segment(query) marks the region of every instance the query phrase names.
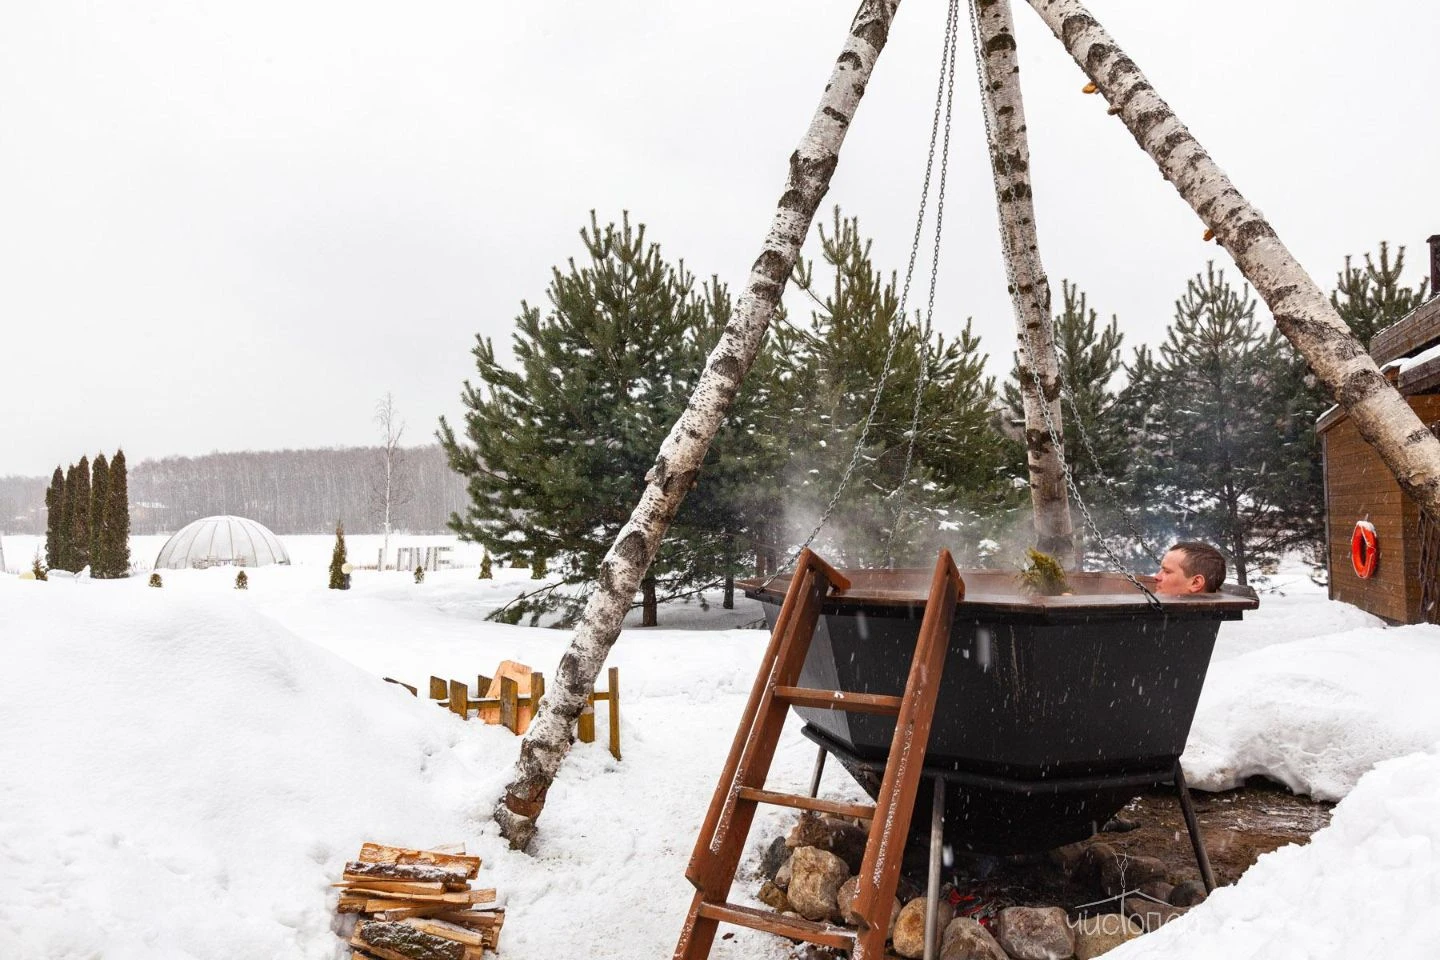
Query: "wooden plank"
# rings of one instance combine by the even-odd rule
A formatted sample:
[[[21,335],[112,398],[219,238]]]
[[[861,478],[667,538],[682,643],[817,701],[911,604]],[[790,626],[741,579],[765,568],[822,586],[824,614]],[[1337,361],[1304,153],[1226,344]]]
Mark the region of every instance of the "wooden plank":
[[[423,918],[410,918],[402,922],[411,927],[429,935],[452,941],[475,946],[483,946],[485,942],[484,936],[476,932],[459,925],[443,921]]]
[[[346,881],[363,881],[375,879],[415,882],[463,883],[470,877],[464,867],[426,863],[395,863],[351,861],[345,865],[342,879]]]
[[[414,696],[418,696],[418,688],[402,681],[389,677],[385,677],[382,679],[386,682],[398,685],[403,687],[407,690]]]
[[[448,688],[448,709],[462,719],[468,719],[468,689],[462,681],[450,680]]]
[[[448,697],[448,685],[446,681],[438,677],[432,675],[429,680],[429,695],[431,699],[440,700],[446,700]]]
[[[593,743],[595,739],[595,718],[593,705],[587,703],[583,708],[577,720],[577,739],[583,743]]]
[[[481,857],[460,853],[442,852],[441,850],[404,848],[367,842],[362,845],[358,860],[363,863],[380,863],[410,865],[415,864],[428,864],[453,869],[470,879],[476,877],[482,864]]]
[[[725,922],[793,939],[800,940],[847,951],[855,945],[855,933],[846,928],[784,915],[746,906],[729,903],[701,903],[698,912],[701,917],[720,922]]]
[[[792,808],[863,819],[872,818],[875,809],[873,805],[853,804],[805,796],[780,793],[746,787],[740,790],[740,798],[747,800]]]
[[[897,696],[824,690],[787,686],[775,688],[775,697],[792,705],[860,713],[887,715],[898,715],[902,705],[902,698]]]
[[[860,870],[852,909],[863,918],[865,929],[857,935],[857,952],[869,958],[883,955],[891,909],[898,885],[903,851],[918,791],[955,612],[963,586],[949,550],[942,550],[936,565],[895,729]]]
[[[1440,341],[1440,301],[1432,297],[1396,322],[1375,333],[1371,341],[1370,352],[1378,366],[1414,354]]]
[[[621,760],[620,729],[619,674],[618,667],[610,667],[608,671],[609,687],[609,748],[612,755],[617,761]]]
[[[466,960],[466,944],[446,940],[417,930],[404,924],[370,920],[358,924],[348,944],[386,960]]]
[[[403,895],[438,893],[446,892],[447,885],[442,882],[426,882],[387,880],[375,878],[359,877],[352,878],[347,875],[346,880],[331,886],[350,888],[367,893],[378,892]]]
[[[369,887],[354,886],[345,891],[347,895],[366,895],[376,900],[382,900],[395,904],[380,909],[395,909],[420,903],[440,903],[458,905],[493,902],[496,897],[496,889],[475,889],[462,891],[420,892],[408,892],[402,893]]]
[[[517,701],[519,689],[518,685],[514,678],[509,676],[501,676],[500,681],[499,723],[514,733],[519,733],[519,709]]]

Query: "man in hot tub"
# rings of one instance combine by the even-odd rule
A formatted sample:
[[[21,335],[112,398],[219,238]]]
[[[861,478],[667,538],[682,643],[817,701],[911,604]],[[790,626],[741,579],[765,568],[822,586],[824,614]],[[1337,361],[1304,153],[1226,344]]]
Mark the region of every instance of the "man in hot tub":
[[[1173,545],[1162,557],[1159,570],[1156,575],[1156,594],[1177,596],[1217,592],[1225,578],[1226,566],[1222,555],[1213,547],[1207,544],[1191,541],[1182,541]]]

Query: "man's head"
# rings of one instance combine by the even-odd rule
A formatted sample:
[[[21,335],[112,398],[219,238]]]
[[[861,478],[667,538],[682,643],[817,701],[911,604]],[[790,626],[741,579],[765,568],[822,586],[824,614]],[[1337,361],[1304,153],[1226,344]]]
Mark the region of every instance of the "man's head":
[[[1202,593],[1214,593],[1225,580],[1225,560],[1214,547],[1200,542],[1182,541],[1172,546],[1162,558],[1159,572],[1156,576],[1157,593],[1165,595],[1184,595]]]

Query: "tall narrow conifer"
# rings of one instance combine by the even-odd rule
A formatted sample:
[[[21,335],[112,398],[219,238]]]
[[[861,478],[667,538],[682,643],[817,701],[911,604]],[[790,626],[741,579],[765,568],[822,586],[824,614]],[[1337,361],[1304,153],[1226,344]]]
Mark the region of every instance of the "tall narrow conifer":
[[[103,452],[97,455],[91,470],[90,524],[88,541],[93,577],[107,578],[113,575],[107,558],[108,546],[106,539],[106,517],[110,467]]]
[[[127,470],[125,456],[122,449],[117,451],[109,466],[107,495],[104,504],[105,555],[104,560],[107,577],[122,578],[129,575],[130,553],[128,543],[130,527]]]
[[[67,569],[77,573],[90,565],[90,514],[91,502],[90,463],[88,457],[83,456],[72,472],[73,486],[70,490],[69,530],[68,541],[69,555]]]
[[[345,589],[345,574],[343,568],[346,562],[347,553],[344,536],[343,523],[337,523],[335,544],[332,553],[332,558],[329,569],[329,589]]]
[[[47,522],[45,553],[47,568],[61,569],[65,528],[64,523],[65,482],[63,470],[58,465],[52,476],[51,482],[46,494]]]

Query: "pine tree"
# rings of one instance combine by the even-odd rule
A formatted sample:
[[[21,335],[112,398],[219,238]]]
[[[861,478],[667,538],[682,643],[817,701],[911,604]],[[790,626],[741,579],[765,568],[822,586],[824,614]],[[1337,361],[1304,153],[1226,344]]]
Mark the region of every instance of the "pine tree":
[[[898,563],[929,561],[939,543],[963,552],[965,541],[975,542],[981,518],[1011,498],[1005,442],[993,425],[994,380],[984,375],[985,358],[968,322],[953,341],[909,323],[901,332],[876,415],[853,476],[817,543],[827,559],[848,565],[881,566],[892,552]],[[844,218],[837,208],[830,231],[819,227],[822,260],[833,273],[828,292],[819,295],[811,263],[797,269],[796,283],[816,304],[807,327],[776,326],[777,352],[781,359],[779,408],[789,420],[790,432],[782,434],[788,458],[782,472],[795,526],[786,532],[789,543],[803,539],[825,510],[852,459],[878,385],[892,328],[900,321],[896,276],[881,277],[855,218]],[[923,357],[927,367],[911,463],[911,428]]]
[[[423,583],[425,579],[425,570],[423,565],[417,565],[413,573],[414,581],[417,585]]]
[[[42,564],[38,551],[32,558],[32,565],[31,572],[35,580],[44,581],[48,581],[48,572],[46,566]]]
[[[488,549],[485,549],[482,558],[478,579],[486,580],[493,579],[492,562]]]
[[[249,582],[248,575],[245,570],[241,570],[236,573],[234,588],[238,590],[247,590]]]
[[[50,486],[46,493],[47,525],[45,551],[45,562],[47,567],[53,569],[64,569],[64,538],[68,528],[65,515],[65,495],[66,491],[64,473],[58,465],[52,475]]]
[[[1256,303],[1247,284],[1236,291],[1212,262],[1205,273],[1189,281],[1157,356],[1147,348],[1140,348],[1128,370],[1131,382],[1128,401],[1138,414],[1132,434],[1136,484],[1149,495],[1155,512],[1166,520],[1166,536],[1213,541],[1227,556],[1239,583],[1246,584],[1258,565],[1300,538],[1295,514],[1323,511],[1323,502],[1297,503],[1292,494],[1296,476],[1309,468],[1303,452],[1287,441],[1286,420],[1289,398],[1271,382],[1290,360],[1277,331],[1262,332],[1254,314]]]
[[[450,525],[463,539],[482,543],[496,559],[517,563],[549,561],[562,586],[593,584],[606,550],[642,490],[655,453],[684,405],[705,361],[704,344],[727,316],[730,304],[722,284],[699,286],[682,265],[672,265],[628,218],[602,228],[592,213],[590,226],[580,231],[587,258],[552,272],[546,311],[523,302],[513,338],[516,367],[501,364],[489,339],[478,338],[474,352],[480,384],[466,383],[463,394],[466,411],[463,440],[442,418],[439,436],[453,469],[467,477],[471,502],[464,514],[451,517]],[[716,529],[706,501],[727,488],[702,476],[678,515],[649,574],[645,599],[682,592],[713,577],[724,531]],[[545,610],[557,610],[562,624],[578,613],[581,604],[550,589],[526,600],[532,622]],[[647,602],[647,620],[655,615],[653,602]],[[504,614],[508,619],[523,612],[513,607]]]
[[[1405,246],[1399,246],[1392,265],[1387,241],[1380,241],[1378,260],[1368,252],[1363,255],[1364,269],[1353,265],[1351,256],[1346,255],[1344,268],[1337,276],[1337,284],[1331,295],[1331,304],[1350,327],[1355,336],[1367,349],[1375,333],[1399,320],[1426,299],[1427,281],[1422,279],[1417,289],[1401,284],[1405,258]]]
[[[59,539],[58,562],[52,569],[73,571],[72,560],[74,552],[72,540],[73,533],[76,480],[76,465],[72,463],[65,471],[62,492],[60,499],[61,505],[60,535]]]
[[[69,553],[67,568],[76,573],[91,565],[90,547],[91,505],[90,463],[87,456],[83,456],[72,472],[74,485],[69,487],[69,499],[71,503],[68,542]],[[71,481],[67,476],[67,487]]]
[[[89,549],[93,576],[97,578],[108,578],[113,575],[108,556],[108,542],[105,521],[108,507],[109,465],[102,451],[98,455],[91,468],[92,484],[91,482]]]
[[[123,578],[129,576],[130,560],[129,540],[130,526],[127,467],[123,449],[118,449],[109,464],[108,479],[108,489],[104,508],[105,576],[113,578]]]
[[[161,576],[158,572],[151,572],[148,582],[148,586],[152,588],[163,588],[163,580]]]
[[[345,574],[343,568],[346,563],[346,546],[344,536],[343,523],[337,523],[335,543],[332,552],[332,558],[329,567],[329,589],[345,589]]]

